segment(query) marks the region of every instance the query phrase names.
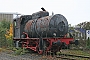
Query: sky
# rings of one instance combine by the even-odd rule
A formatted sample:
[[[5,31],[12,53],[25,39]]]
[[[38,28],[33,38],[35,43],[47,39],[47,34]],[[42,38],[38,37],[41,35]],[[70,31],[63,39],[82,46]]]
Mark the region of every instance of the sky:
[[[76,25],[82,22],[89,21],[90,21],[90,0],[0,0],[0,12],[4,12],[5,14],[5,12],[12,13],[19,13],[23,15],[31,15],[31,14],[39,11],[43,11],[41,9],[41,7],[43,7],[48,11],[51,16],[52,12],[54,12],[54,14],[61,14],[66,17],[67,20],[69,24],[74,25]]]

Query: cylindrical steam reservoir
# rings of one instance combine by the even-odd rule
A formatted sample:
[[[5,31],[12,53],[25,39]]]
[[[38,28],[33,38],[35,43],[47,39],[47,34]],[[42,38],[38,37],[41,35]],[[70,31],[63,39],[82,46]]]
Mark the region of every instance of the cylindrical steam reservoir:
[[[30,38],[31,37],[54,37],[52,36],[57,37],[63,37],[66,33],[67,35],[68,29],[68,23],[66,19],[63,15],[59,14],[55,14],[57,15],[48,16],[36,19],[30,20],[26,23],[25,27],[24,31],[25,29],[25,32],[27,32]]]

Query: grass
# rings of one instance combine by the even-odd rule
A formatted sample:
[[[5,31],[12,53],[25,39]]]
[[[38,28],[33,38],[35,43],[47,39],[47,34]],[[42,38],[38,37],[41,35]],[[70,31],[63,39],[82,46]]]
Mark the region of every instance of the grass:
[[[81,55],[86,56],[90,56],[90,54],[81,50],[70,50],[66,49],[68,50],[62,50],[61,53],[64,54],[68,54]],[[58,51],[57,54],[60,54]]]
[[[4,48],[0,48],[0,52],[5,52],[7,50]]]
[[[65,49],[67,50],[61,50],[61,53],[59,52],[57,52],[57,56],[59,54],[65,54],[77,55],[86,56],[90,56],[90,53],[87,53],[87,51],[77,50],[71,50]],[[78,60],[88,60],[88,58],[82,58],[76,57],[68,56],[66,57],[73,58],[74,58]],[[89,50],[88,49],[88,51],[89,51]]]
[[[5,52],[9,54],[18,55],[20,55],[25,54],[26,50],[21,48],[15,49],[17,48],[12,47],[14,48],[0,48],[0,52]]]

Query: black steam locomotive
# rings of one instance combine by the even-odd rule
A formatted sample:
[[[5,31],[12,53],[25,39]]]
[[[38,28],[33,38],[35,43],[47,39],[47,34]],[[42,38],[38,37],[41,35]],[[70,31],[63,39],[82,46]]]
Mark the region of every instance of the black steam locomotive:
[[[66,18],[62,15],[61,14],[57,14],[49,16],[49,12],[47,12],[44,8],[40,8],[44,11],[41,11],[34,13],[31,15],[24,15],[19,18],[14,19],[13,23],[14,27],[13,32],[14,30],[14,39],[16,47],[20,47],[18,46],[33,50],[34,51],[36,51],[40,54],[42,54],[44,50],[46,52],[50,51],[55,52],[60,51],[60,48],[61,50],[63,44],[69,45],[72,41],[73,42],[74,39],[72,38],[67,38],[66,36],[68,32],[68,22]]]

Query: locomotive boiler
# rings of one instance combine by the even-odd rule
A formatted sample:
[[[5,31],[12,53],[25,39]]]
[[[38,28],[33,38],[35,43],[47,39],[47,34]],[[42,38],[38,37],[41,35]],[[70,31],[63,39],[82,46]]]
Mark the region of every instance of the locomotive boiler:
[[[68,30],[68,23],[66,19],[63,15],[59,14],[55,14],[55,15],[48,16],[34,19],[28,21],[25,26],[25,32],[27,32],[30,38],[31,37],[35,37],[33,38],[38,37],[54,37],[52,36],[57,37],[63,37],[67,34]]]
[[[31,15],[24,15],[18,18],[14,19],[13,24],[14,28],[13,29],[14,33],[13,37],[14,35],[13,39],[15,43],[16,48],[17,47],[21,47],[25,48],[38,52],[40,54],[41,54],[44,52],[48,53],[46,52],[50,51],[55,52],[55,54],[58,50],[59,52],[62,47],[67,45],[67,46],[73,43],[75,43],[73,38],[71,37],[66,38],[68,37],[66,37],[68,32],[68,22],[66,18],[62,15],[61,14],[57,14],[49,16],[49,12],[47,12],[44,8],[40,8],[44,11],[41,11],[34,13]]]

